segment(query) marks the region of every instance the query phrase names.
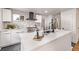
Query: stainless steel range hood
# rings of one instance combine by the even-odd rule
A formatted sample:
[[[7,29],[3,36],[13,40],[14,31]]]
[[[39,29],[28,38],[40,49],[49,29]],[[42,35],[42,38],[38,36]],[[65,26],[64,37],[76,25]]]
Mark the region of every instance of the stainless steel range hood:
[[[34,17],[34,12],[29,12],[29,18],[26,19],[28,20],[36,20]]]

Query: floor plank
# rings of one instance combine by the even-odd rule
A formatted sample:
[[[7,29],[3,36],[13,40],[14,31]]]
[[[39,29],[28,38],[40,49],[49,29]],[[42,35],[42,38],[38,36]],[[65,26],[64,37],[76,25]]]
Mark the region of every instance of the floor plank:
[[[72,51],[79,51],[79,40],[76,45],[72,48]]]

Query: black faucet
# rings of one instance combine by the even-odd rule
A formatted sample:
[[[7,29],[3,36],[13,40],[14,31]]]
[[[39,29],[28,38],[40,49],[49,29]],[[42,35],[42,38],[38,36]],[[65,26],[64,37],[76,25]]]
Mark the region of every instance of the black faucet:
[[[36,36],[38,40],[39,38],[39,28],[38,30],[36,23],[35,25],[36,31]]]

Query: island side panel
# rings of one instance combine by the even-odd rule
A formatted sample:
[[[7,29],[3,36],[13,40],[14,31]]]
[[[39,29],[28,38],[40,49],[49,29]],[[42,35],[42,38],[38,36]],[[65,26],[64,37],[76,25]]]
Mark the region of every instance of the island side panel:
[[[71,41],[72,37],[70,32],[69,34],[59,38],[53,41],[52,41],[45,45],[39,47],[35,49],[32,50],[35,51],[70,51],[71,49]]]

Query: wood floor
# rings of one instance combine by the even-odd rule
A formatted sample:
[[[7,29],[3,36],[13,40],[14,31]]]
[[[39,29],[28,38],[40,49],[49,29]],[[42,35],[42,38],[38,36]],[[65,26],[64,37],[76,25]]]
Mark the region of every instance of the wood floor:
[[[79,51],[79,40],[76,45],[72,48],[72,51]]]

